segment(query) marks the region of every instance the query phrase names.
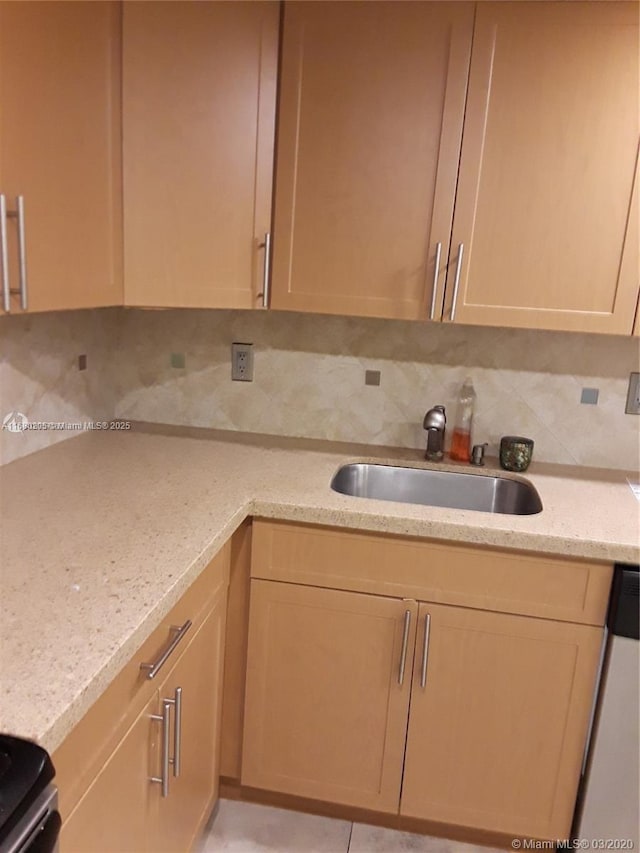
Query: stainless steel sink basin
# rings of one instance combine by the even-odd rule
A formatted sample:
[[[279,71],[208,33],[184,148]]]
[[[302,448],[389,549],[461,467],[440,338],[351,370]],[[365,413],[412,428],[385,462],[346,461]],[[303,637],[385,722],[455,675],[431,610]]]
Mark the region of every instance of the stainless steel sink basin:
[[[519,515],[539,514],[543,507],[536,489],[526,481],[497,476],[432,470],[376,464],[356,463],[343,466],[335,474],[330,485],[334,491],[351,496],[469,510]]]

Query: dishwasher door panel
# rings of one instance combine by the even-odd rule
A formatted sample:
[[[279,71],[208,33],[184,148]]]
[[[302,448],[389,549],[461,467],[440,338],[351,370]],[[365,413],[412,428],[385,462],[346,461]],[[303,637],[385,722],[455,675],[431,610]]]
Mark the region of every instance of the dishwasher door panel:
[[[601,703],[594,732],[578,835],[582,839],[631,839],[634,843],[633,850],[640,850],[640,796],[640,641],[628,637],[612,636],[609,657],[601,687]]]

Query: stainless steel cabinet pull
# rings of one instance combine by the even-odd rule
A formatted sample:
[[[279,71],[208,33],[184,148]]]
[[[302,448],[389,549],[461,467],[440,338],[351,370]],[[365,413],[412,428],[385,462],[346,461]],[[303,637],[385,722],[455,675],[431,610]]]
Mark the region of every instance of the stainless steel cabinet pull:
[[[19,271],[20,288],[19,289],[22,310],[26,310],[28,302],[27,295],[27,276],[26,253],[25,220],[24,203],[24,197],[19,195],[16,199],[16,207],[18,222]]]
[[[7,216],[6,199],[4,194],[0,194],[0,261],[2,281],[3,303],[3,308],[7,314],[10,310],[10,289],[8,263],[6,222]]]
[[[401,656],[398,677],[398,684],[402,686],[404,679],[405,669],[411,618],[411,611],[406,609],[404,619],[404,626],[402,646]]]
[[[18,232],[19,277],[19,288],[10,290],[9,292],[20,296],[20,302],[22,310],[27,310],[27,280],[26,257],[25,219],[24,204],[24,197],[20,195],[16,197],[16,210],[7,212],[8,218],[17,218]]]
[[[459,243],[458,252],[454,283],[453,298],[451,310],[451,320],[453,323],[455,316],[457,302],[462,265],[464,250],[464,243]]]
[[[177,687],[174,692],[174,699],[165,699],[164,702],[175,708],[174,719],[174,754],[173,758],[169,758],[169,763],[173,765],[173,774],[176,778],[180,776],[181,768],[181,737],[182,715],[182,687]]]
[[[140,663],[140,670],[147,670],[147,680],[154,679],[189,629],[192,625],[191,620],[187,620],[181,627],[172,626],[171,631],[174,635],[170,642],[154,663]]]
[[[435,320],[435,312],[437,288],[439,274],[439,270],[442,246],[441,242],[436,243],[436,250],[434,266],[434,272],[431,303],[430,314],[429,320]]]
[[[162,715],[154,714],[150,716],[152,720],[160,721],[162,724],[162,745],[161,768],[161,777],[151,777],[151,782],[161,784],[161,788],[162,797],[165,798],[169,795],[169,765],[170,761],[169,754],[170,728],[170,712],[171,704],[169,700],[163,700]]]
[[[426,687],[427,671],[428,655],[430,631],[430,614],[426,614],[425,617],[424,640],[422,658],[420,686],[424,689]]]
[[[270,232],[266,232],[264,238],[264,242],[259,244],[259,248],[264,248],[263,275],[263,280],[262,303],[264,308],[269,308],[270,292],[270,259],[271,237]]]

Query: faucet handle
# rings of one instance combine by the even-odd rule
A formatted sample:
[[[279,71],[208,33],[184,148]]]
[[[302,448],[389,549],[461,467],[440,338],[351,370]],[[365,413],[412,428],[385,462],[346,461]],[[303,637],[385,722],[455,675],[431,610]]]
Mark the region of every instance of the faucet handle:
[[[442,405],[436,405],[426,412],[424,419],[423,426],[425,430],[431,429],[444,430],[446,423],[446,418],[445,407]]]
[[[474,445],[471,456],[471,464],[477,466],[484,466],[484,458],[485,450],[488,445],[486,441],[485,443]]]

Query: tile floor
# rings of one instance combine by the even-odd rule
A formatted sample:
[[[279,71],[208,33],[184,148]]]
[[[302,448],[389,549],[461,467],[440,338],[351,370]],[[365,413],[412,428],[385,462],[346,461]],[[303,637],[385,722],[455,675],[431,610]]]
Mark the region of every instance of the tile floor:
[[[200,853],[499,853],[488,848],[356,823],[230,800],[221,800],[217,814],[210,824],[199,849]]]

